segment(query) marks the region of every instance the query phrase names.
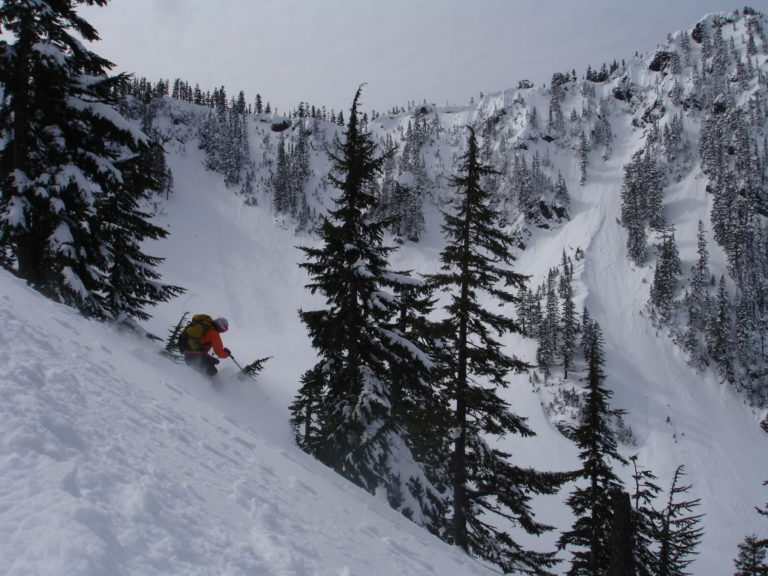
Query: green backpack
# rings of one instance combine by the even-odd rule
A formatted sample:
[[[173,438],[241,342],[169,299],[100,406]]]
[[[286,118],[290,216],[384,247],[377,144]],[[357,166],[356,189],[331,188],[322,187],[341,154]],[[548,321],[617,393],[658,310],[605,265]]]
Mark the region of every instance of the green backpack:
[[[178,347],[181,352],[196,351],[200,350],[200,340],[209,328],[213,326],[214,320],[212,317],[206,314],[196,314],[180,334],[178,342]]]

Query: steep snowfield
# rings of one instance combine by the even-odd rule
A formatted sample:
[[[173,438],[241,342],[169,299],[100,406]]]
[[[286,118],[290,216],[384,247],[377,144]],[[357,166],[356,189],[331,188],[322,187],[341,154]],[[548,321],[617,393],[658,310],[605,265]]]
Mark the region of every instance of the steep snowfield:
[[[257,385],[236,380],[234,364],[221,364],[225,387],[217,393],[200,377],[157,356],[158,345],[117,333],[38,296],[5,273],[0,275],[0,345],[0,573],[11,575],[289,574],[294,575],[482,574],[491,572],[399,517],[380,502],[342,480],[292,446],[287,409],[302,372],[313,363],[313,354],[296,314],[298,308],[317,304],[302,287],[306,279],[295,263],[301,259],[297,246],[311,241],[275,226],[267,207],[247,207],[202,166],[197,150],[169,156],[177,188],[160,219],[172,236],[150,251],[168,258],[163,267],[166,280],[189,288],[184,296],[157,309],[147,329],[163,337],[185,310],[227,316],[231,327],[224,340],[241,362],[273,354]],[[641,314],[650,271],[633,269],[624,257],[615,183],[625,159],[618,154],[588,186],[575,193],[573,220],[558,231],[537,232],[517,266],[540,280],[563,250],[586,249],[577,293],[606,332],[608,384],[616,391],[614,406],[625,409],[639,445],[624,447],[627,455],[639,453],[642,464],[654,470],[665,487],[676,464],[686,464],[694,495],[702,498],[707,534],[693,572],[704,576],[728,573],[737,544],[746,533],[761,529],[751,507],[764,501],[759,484],[767,476],[765,439],[756,432],[755,418],[727,388],[691,372],[664,334],[657,334]],[[516,411],[529,417],[537,438],[506,441],[517,459],[547,469],[570,469],[577,465],[574,446],[551,427],[526,376],[513,380],[508,395]],[[397,264],[427,273],[435,268],[440,239],[434,231],[418,245],[407,245],[397,255]],[[539,518],[563,530],[571,524],[563,494],[538,502]],[[510,340],[517,355],[532,361],[536,349],[530,341]],[[538,542],[519,536],[538,549],[550,549],[555,533]]]
[[[238,381],[231,366],[222,365],[223,388],[216,393],[204,379],[158,356],[156,345],[83,319],[73,311],[44,299],[4,272],[0,274],[0,367],[0,573],[6,576],[294,575],[315,576],[430,574],[441,575],[492,574],[490,570],[437,540],[291,446],[286,420],[285,389],[294,385],[283,376],[299,369],[303,357],[290,346],[281,349],[279,332],[269,346],[279,357],[259,384]],[[221,309],[238,304],[236,298],[226,295],[216,301]],[[246,346],[234,337],[227,340],[237,350]],[[231,261],[219,270],[233,270]]]
[[[323,304],[304,289],[301,246],[315,241],[273,216],[263,187],[277,138],[263,119],[251,118],[251,152],[257,167],[260,206],[251,207],[223,185],[221,176],[204,170],[191,123],[173,128],[189,132],[167,144],[176,189],[156,220],[170,231],[170,238],[148,247],[148,253],[165,257],[164,280],[188,288],[184,295],[155,309],[146,329],[163,338],[185,312],[204,312],[230,319],[225,342],[242,364],[272,355],[257,384],[237,381],[234,363],[221,363],[222,389],[217,391],[196,374],[157,355],[160,345],[84,320],[72,310],[47,301],[4,272],[0,272],[0,530],[0,574],[12,576],[290,575],[294,576],[443,575],[491,574],[495,571],[440,542],[300,452],[292,443],[288,410],[302,373],[316,360],[296,311]],[[712,373],[695,373],[668,334],[648,321],[646,306],[653,266],[636,267],[626,258],[625,232],[618,222],[623,167],[642,144],[642,131],[631,126],[631,115],[613,100],[613,152],[606,163],[594,151],[586,186],[578,186],[578,168],[571,148],[533,144],[569,182],[571,220],[553,230],[534,230],[515,266],[537,286],[565,252],[572,257],[580,247],[586,257],[575,262],[575,297],[578,312],[584,304],[605,333],[607,386],[614,390],[613,407],[627,410],[625,420],[637,441],[620,449],[654,472],[665,491],[677,465],[685,465],[691,498],[700,498],[706,534],[691,572],[699,576],[730,574],[737,545],[751,531],[765,537],[768,527],[753,509],[768,500],[762,481],[768,479],[768,438],[756,425],[760,417]],[[517,462],[548,470],[570,470],[579,466],[575,446],[554,429],[527,374],[513,377],[505,394],[516,413],[527,416],[536,438],[500,440]],[[486,96],[477,106],[438,110],[442,133],[424,148],[428,173],[440,183],[432,199],[437,205],[448,196],[443,180],[460,152],[464,124],[508,107],[505,129],[523,140],[527,129],[515,90]],[[709,202],[701,174],[695,169],[666,193],[665,211],[676,222],[684,270],[694,262],[696,222],[706,221]],[[427,274],[436,270],[441,245],[439,212],[430,204],[426,211],[427,231],[419,244],[406,244],[394,255],[393,267]],[[555,497],[542,497],[534,504],[539,519],[563,531],[573,523],[564,501],[572,486]],[[534,363],[537,344],[532,340],[508,337],[509,351]],[[381,117],[372,129],[402,136],[409,116]],[[309,190],[316,191],[328,165],[317,141]],[[517,539],[539,550],[552,550],[558,532],[535,539],[516,532]],[[549,100],[544,91],[525,92],[526,105],[545,112]],[[635,82],[651,86],[655,80],[642,62],[631,70]],[[713,269],[723,270],[723,256],[710,241]],[[631,491],[630,468],[618,470]],[[695,148],[697,124],[687,126]],[[563,106],[582,106],[575,95]],[[183,114],[191,105],[175,103]],[[324,201],[313,194],[313,208]]]
[[[601,325],[606,345],[606,384],[614,393],[611,407],[627,410],[625,419],[637,442],[619,447],[625,457],[638,455],[638,464],[655,472],[660,486],[667,491],[677,465],[685,465],[685,484],[693,484],[687,499],[702,498],[698,512],[706,514],[703,523],[706,532],[692,574],[730,574],[737,544],[749,533],[765,534],[766,524],[753,510],[766,499],[760,483],[768,477],[768,438],[758,429],[759,412],[749,409],[730,387],[718,383],[715,373],[698,374],[687,365],[685,355],[665,331],[656,329],[646,316],[653,266],[637,267],[626,258],[626,232],[620,224],[620,187],[624,167],[635,148],[628,144],[636,137],[629,125],[616,127],[618,147],[608,162],[595,162],[586,187],[572,186],[572,220],[556,231],[537,231],[519,261],[519,269],[534,275],[535,285],[545,279],[548,268],[559,263],[563,248],[570,256],[579,246],[586,253],[583,262],[576,262],[575,291],[577,310],[587,307],[591,317]],[[688,207],[677,216],[695,231],[697,214],[705,214],[707,199],[702,196],[701,174],[697,172],[679,185]],[[690,268],[695,257],[695,245],[681,248],[685,268]],[[631,466],[618,471],[632,491]],[[670,193],[667,203],[673,206],[678,200]]]

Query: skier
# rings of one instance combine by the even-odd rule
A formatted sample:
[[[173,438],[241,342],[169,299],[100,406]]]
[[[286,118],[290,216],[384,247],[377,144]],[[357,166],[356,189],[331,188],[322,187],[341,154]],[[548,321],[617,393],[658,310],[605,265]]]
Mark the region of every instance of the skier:
[[[214,320],[208,315],[201,314],[193,316],[192,322],[185,328],[180,339],[180,344],[186,364],[212,378],[217,374],[216,365],[220,363],[219,358],[226,358],[231,357],[231,351],[223,345],[220,334],[228,330],[228,319],[220,317]],[[212,348],[216,357],[209,354]]]

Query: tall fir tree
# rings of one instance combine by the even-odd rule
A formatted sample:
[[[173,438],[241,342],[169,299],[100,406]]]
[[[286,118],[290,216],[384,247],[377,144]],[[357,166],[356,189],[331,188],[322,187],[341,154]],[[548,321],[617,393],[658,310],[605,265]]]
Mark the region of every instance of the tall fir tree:
[[[559,73],[555,73],[551,86],[551,95],[548,118],[548,129],[549,135],[555,138],[562,135],[565,129],[565,121],[561,105],[564,95],[562,86],[554,81],[554,77]]]
[[[549,372],[549,367],[554,363],[556,354],[558,350],[559,314],[560,316],[557,295],[557,281],[559,274],[557,268],[550,268],[545,287],[545,309],[540,330],[539,339],[540,343],[537,352],[537,362],[544,370],[547,375]]]
[[[662,237],[650,292],[650,301],[657,312],[662,322],[668,322],[671,318],[673,307],[673,300],[677,277],[681,274],[681,263],[675,239],[674,228],[662,231]]]
[[[768,562],[765,560],[768,555],[768,540],[761,540],[754,534],[750,534],[738,545],[738,554],[734,561],[735,569],[734,576],[768,576]]]
[[[621,481],[613,470],[613,463],[626,464],[625,459],[619,454],[617,440],[611,425],[612,418],[620,416],[624,411],[610,408],[609,404],[612,392],[605,387],[603,344],[601,329],[594,322],[590,331],[590,340],[587,352],[588,373],[586,394],[579,424],[573,432],[582,465],[578,475],[587,485],[578,485],[566,501],[576,518],[571,529],[562,533],[558,543],[559,548],[573,547],[571,565],[567,573],[571,576],[601,576],[609,569],[613,515],[610,496],[615,489],[621,489]]]
[[[404,140],[405,140],[399,166],[399,175],[396,182],[392,202],[391,210],[393,221],[393,231],[398,235],[413,241],[418,241],[424,229],[423,199],[427,185],[426,167],[422,157],[421,148],[427,137],[426,128],[423,123],[416,120],[415,124],[409,121]]]
[[[707,308],[708,286],[710,277],[709,266],[709,253],[706,236],[706,233],[703,222],[699,219],[697,234],[697,261],[691,270],[690,289],[688,296],[688,305],[689,323],[694,327],[700,330],[705,329],[708,312]]]
[[[94,205],[98,216],[91,229],[93,236],[97,239],[105,258],[106,285],[103,289],[107,317],[124,324],[131,325],[131,319],[147,320],[151,317],[146,311],[147,307],[166,301],[183,293],[184,289],[178,286],[162,283],[160,274],[156,269],[164,259],[146,254],[141,246],[144,241],[165,238],[168,234],[167,230],[150,222],[152,215],[145,209],[152,194],[162,192],[166,175],[162,165],[156,164],[156,157],[151,148],[145,146],[140,154],[132,158],[116,163],[123,173],[122,188],[114,193],[101,195]]]
[[[647,236],[645,214],[643,203],[643,197],[645,192],[642,177],[641,167],[642,163],[642,152],[638,151],[633,155],[632,159],[625,167],[625,173],[621,193],[622,200],[621,213],[621,221],[628,233],[626,244],[630,258],[638,264],[644,261],[647,250]]]
[[[436,389],[436,383],[440,381],[441,373],[440,367],[432,363],[431,359],[439,356],[445,342],[444,325],[431,321],[430,316],[436,301],[433,296],[434,286],[415,280],[411,283],[401,283],[391,286],[398,302],[398,312],[393,326],[402,337],[429,355],[430,360],[424,360],[420,354],[402,354],[390,363],[391,395],[391,407],[393,418],[402,424],[406,430],[410,442],[409,447],[416,461],[423,465],[427,475],[427,483],[415,477],[409,481],[410,492],[417,495],[417,500],[430,502],[429,519],[415,506],[404,512],[406,516],[416,521],[438,536],[446,537],[445,520],[449,507],[448,491],[450,484],[450,433],[451,417],[450,408],[444,397]],[[421,518],[414,518],[414,514],[422,514]]]
[[[384,161],[369,133],[359,130],[358,107],[361,89],[357,89],[343,141],[337,137],[331,157],[333,165],[329,180],[340,192],[332,209],[319,228],[320,247],[302,247],[307,260],[299,265],[309,273],[309,291],[323,295],[327,306],[317,310],[301,310],[300,315],[320,359],[304,376],[299,394],[293,405],[292,420],[302,447],[334,470],[370,492],[384,491],[391,505],[416,521],[438,531],[442,495],[433,486],[422,465],[414,460],[408,424],[397,410],[392,381],[393,366],[421,366],[420,374],[426,370],[427,356],[400,331],[396,323],[400,302],[396,294],[397,286],[413,284],[413,279],[389,270],[387,259],[392,249],[383,245],[384,222],[370,219],[376,205],[375,182]],[[400,380],[397,385],[402,386],[414,380]],[[420,379],[418,393],[424,393]]]
[[[290,167],[286,148],[284,136],[282,132],[278,141],[276,162],[275,167],[275,172],[272,179],[273,195],[273,206],[276,212],[283,214],[290,212],[291,205],[290,190]]]
[[[310,133],[305,126],[305,121],[299,122],[299,129],[295,145],[290,158],[290,172],[289,187],[290,209],[291,215],[295,218],[299,217],[299,212],[306,204],[305,188],[310,176],[310,157],[309,153],[310,143],[309,144]]]
[[[635,484],[635,488],[632,498],[633,503],[632,514],[632,545],[633,571],[636,576],[652,576],[658,561],[655,547],[657,534],[656,522],[658,518],[658,514],[652,504],[662,489],[656,483],[656,477],[650,470],[642,468],[637,464],[637,456],[632,456],[631,460],[634,468],[632,477]]]
[[[630,258],[638,264],[642,264],[647,254],[647,226],[654,230],[662,230],[665,226],[662,205],[665,175],[656,160],[656,152],[653,146],[647,145],[644,149],[636,152],[625,167],[621,196],[622,200],[621,213],[621,220],[628,233],[626,244]]]
[[[568,379],[568,374],[571,369],[576,349],[576,338],[578,327],[578,322],[573,295],[572,275],[573,277],[572,264],[563,249],[561,266],[562,270],[560,280],[559,292],[562,303],[561,322],[562,320],[562,353],[564,377]]]
[[[705,332],[711,312],[711,299],[708,286],[710,277],[709,266],[709,254],[704,223],[699,219],[697,237],[697,261],[691,269],[689,289],[686,294],[685,301],[687,309],[687,325],[683,340],[683,346],[690,356],[690,360],[693,365],[700,368],[706,365],[706,347],[702,341],[702,336]]]
[[[449,181],[457,193],[455,213],[444,212],[443,232],[447,242],[441,254],[441,270],[430,277],[432,285],[447,295],[444,326],[446,338],[439,362],[445,368],[444,389],[453,411],[451,426],[453,432],[451,541],[460,548],[496,563],[506,571],[542,574],[555,563],[554,554],[526,550],[492,518],[514,522],[536,536],[551,529],[535,520],[530,503],[532,495],[554,493],[563,479],[556,473],[544,473],[512,464],[508,453],[491,445],[490,439],[507,434],[533,435],[524,418],[513,413],[497,391],[506,387],[509,372],[527,370],[526,363],[506,353],[496,335],[520,332],[517,321],[491,310],[481,293],[502,304],[515,304],[517,299],[507,288],[519,290],[527,278],[513,271],[512,237],[499,226],[501,214],[492,207],[492,194],[481,186],[484,177],[495,172],[480,162],[475,130],[470,127],[466,152],[460,159],[458,174]]]
[[[584,131],[581,130],[577,153],[579,163],[580,177],[579,182],[581,186],[584,186],[587,182],[590,146]]]
[[[555,210],[561,213],[564,217],[568,218],[568,210],[570,206],[570,198],[565,180],[561,173],[558,173],[558,178],[555,187],[553,203]]]
[[[686,569],[695,558],[696,550],[703,535],[703,529],[700,524],[703,515],[692,513],[700,504],[700,499],[686,500],[682,499],[692,486],[680,484],[685,474],[683,465],[676,469],[670,489],[666,506],[659,514],[657,530],[658,548],[655,576],[685,576],[689,574]]]
[[[142,239],[163,237],[166,233],[148,223],[149,215],[141,211],[141,201],[156,184],[140,172],[147,168],[140,158],[147,153],[148,139],[118,114],[116,94],[120,94],[127,79],[124,75],[108,76],[113,64],[87,49],[81,40],[98,41],[97,31],[76,12],[80,4],[104,6],[107,0],[8,1],[0,5],[0,27],[12,37],[12,43],[0,42],[0,80],[4,101],[0,111],[0,132],[5,134],[0,150],[0,244],[9,255],[6,266],[48,296],[74,306],[87,315],[99,318],[145,317],[143,307],[173,296],[180,289],[160,284],[154,268],[160,259],[144,255],[139,246]]]
[[[724,381],[733,382],[731,355],[731,348],[732,332],[730,322],[730,303],[725,278],[721,276],[719,283],[716,303],[708,321],[707,344],[710,356],[714,359],[718,367],[720,376]]]

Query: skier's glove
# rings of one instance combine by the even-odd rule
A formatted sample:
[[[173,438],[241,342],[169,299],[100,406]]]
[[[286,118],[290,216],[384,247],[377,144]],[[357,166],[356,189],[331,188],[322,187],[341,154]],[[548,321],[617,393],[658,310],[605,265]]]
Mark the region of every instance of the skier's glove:
[[[214,365],[218,365],[220,362],[221,361],[217,358],[212,358],[213,360]]]
[[[232,355],[231,351],[227,348],[224,348],[224,352],[226,353],[228,357],[231,357]]]

